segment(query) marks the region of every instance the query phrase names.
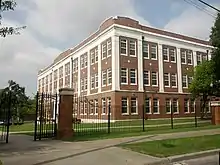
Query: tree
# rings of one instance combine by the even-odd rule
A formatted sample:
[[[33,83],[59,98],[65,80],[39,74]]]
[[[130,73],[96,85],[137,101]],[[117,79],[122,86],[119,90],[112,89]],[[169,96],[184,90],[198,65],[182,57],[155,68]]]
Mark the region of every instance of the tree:
[[[13,11],[17,4],[14,0],[0,0],[0,24],[1,26],[1,21],[2,17],[1,13],[7,11]],[[26,28],[26,26],[21,26],[23,27],[16,27],[18,28],[10,27],[1,27],[0,30],[0,36],[2,37],[6,37],[7,35],[11,35],[15,34],[16,35],[20,34],[19,30]]]
[[[215,75],[214,77],[213,61],[205,61],[199,65],[195,67],[195,71],[191,71],[191,74],[193,74],[193,79],[190,85],[189,86],[189,90],[192,95],[193,98],[201,98],[202,100],[201,114],[201,118],[203,118],[207,111],[204,111],[207,109],[205,108],[208,100],[209,95],[213,95],[213,88],[212,84],[214,80]]]

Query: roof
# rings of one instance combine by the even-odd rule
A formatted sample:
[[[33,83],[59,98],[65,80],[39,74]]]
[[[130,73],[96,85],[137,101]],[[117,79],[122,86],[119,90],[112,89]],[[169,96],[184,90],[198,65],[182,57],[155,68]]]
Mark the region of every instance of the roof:
[[[118,16],[116,17],[112,17],[106,20],[102,23],[97,31],[77,45],[73,48],[71,48],[65,51],[59,55],[55,59],[52,64],[42,70],[39,71],[39,75],[41,73],[69,55],[74,52],[85,44],[93,39],[97,36],[102,32],[114,24],[125,26],[153,33],[167,36],[175,38],[193,42],[206,45],[210,45],[212,44],[208,41],[203,40],[191,37],[184,35],[179,34],[163,30],[150,27],[146,26],[140,24],[139,21],[126,17],[122,17]]]

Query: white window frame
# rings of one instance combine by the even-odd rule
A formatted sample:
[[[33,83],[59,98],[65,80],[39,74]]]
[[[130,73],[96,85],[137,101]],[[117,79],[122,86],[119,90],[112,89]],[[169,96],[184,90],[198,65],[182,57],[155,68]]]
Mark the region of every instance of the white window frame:
[[[132,57],[136,57],[136,45],[137,45],[135,40],[131,40],[133,39],[129,40],[129,56]],[[134,50],[135,54],[133,55],[130,54],[131,46],[132,44],[134,46],[134,49],[131,50]],[[131,44],[132,41],[134,43]]]
[[[184,112],[185,114],[189,114],[190,112],[190,100],[188,99],[184,99]],[[185,101],[187,101],[187,112],[185,112]]]
[[[181,64],[186,64],[187,62],[187,60],[186,51],[181,51],[181,55],[180,53],[181,59]],[[185,62],[182,62],[182,58],[184,55]]]
[[[187,75],[183,75],[182,78],[182,87],[184,88],[188,88],[188,82]],[[183,83],[186,83],[186,87],[183,86]],[[183,80],[186,79],[186,81]]]
[[[197,66],[199,61],[201,65],[202,61],[202,54],[201,53],[196,55],[197,61]]]
[[[81,55],[80,58],[80,67],[81,69],[85,68],[84,59],[84,55]]]
[[[151,50],[151,60],[157,60],[158,57],[157,46],[156,44],[153,44],[150,46]],[[155,47],[156,58],[152,58],[152,48],[154,48]]]
[[[111,104],[111,97],[107,97],[107,114],[109,114],[109,104],[110,106],[110,115],[111,113],[111,107],[112,109]]]
[[[80,91],[84,91],[84,79],[82,78],[81,77],[80,84],[81,82],[80,87]]]
[[[155,87],[159,86],[158,85],[158,72],[151,72],[151,85]],[[153,85],[152,81],[153,83],[153,73],[156,73],[156,80],[157,84],[155,85]]]
[[[98,48],[95,48],[95,52],[94,50],[95,54],[95,63],[99,62],[98,61]]]
[[[188,88],[190,84],[190,80],[192,82],[193,81],[193,77],[191,76],[187,76],[187,82],[188,80],[187,84],[188,82]]]
[[[177,74],[171,74],[171,87],[173,88],[177,88],[177,78]],[[174,87],[172,83],[173,81],[173,77],[175,77],[175,83],[176,85]]]
[[[102,115],[106,115],[107,114],[106,111],[107,110],[106,107],[106,98],[102,98]],[[105,111],[105,112],[104,113],[104,111]]]
[[[194,100],[190,100],[190,113],[195,113],[196,103],[196,101]],[[192,111],[191,105],[193,106],[193,110],[195,111]]]
[[[169,49],[167,47],[163,47],[162,50],[163,57],[163,61],[168,62],[169,62]],[[164,59],[164,56],[167,56],[167,60]],[[166,55],[164,52],[166,49]]]
[[[160,108],[159,99],[157,98],[153,98],[153,108],[152,113],[155,114],[160,114]],[[154,112],[154,100],[157,99],[157,112]]]
[[[86,77],[84,80],[84,91],[87,91],[88,89],[88,79]]]
[[[175,48],[170,48],[169,52],[170,58],[170,62],[172,63],[176,63],[176,50]],[[173,62],[171,57],[172,56],[170,52],[171,51],[173,51],[174,58],[175,60]]]
[[[135,108],[135,111],[134,113],[131,112],[132,115],[137,115],[138,113],[138,102],[137,97],[131,97],[131,101],[130,99],[131,105],[131,109],[134,108]],[[132,102],[135,101],[135,107],[132,105]],[[134,99],[136,100],[133,100]]]
[[[175,99],[177,103],[177,112],[174,112],[174,105],[173,108],[173,114],[179,114],[179,99],[174,98],[172,101],[173,102],[174,102]],[[172,103],[172,104],[173,104],[173,103]]]
[[[107,84],[107,72],[108,71],[104,70],[102,72],[102,87],[106,86]],[[104,82],[105,82],[105,83],[104,84]]]
[[[108,68],[107,71],[107,85],[111,85],[112,83],[112,68]]]
[[[129,76],[130,74],[130,85],[137,85],[137,69],[130,68],[129,71],[130,71]],[[132,71],[135,75],[135,77],[131,77],[131,73]],[[131,83],[131,79],[134,79],[135,81],[135,83]]]
[[[84,68],[87,68],[88,64],[88,55],[86,53],[84,56]]]
[[[91,100],[89,102],[90,106],[89,104],[90,114],[90,115],[94,115],[94,109],[95,111],[94,102],[95,101]]]
[[[112,54],[112,42],[109,38],[109,40],[107,40],[107,58],[111,56]],[[109,51],[111,51],[110,55],[109,52]]]
[[[187,64],[189,65],[193,65],[193,52],[188,50],[187,53]],[[192,60],[191,61],[191,63],[188,62],[188,59]],[[190,54],[190,58],[188,58],[189,56]]]
[[[146,41],[144,41],[143,44],[143,58],[145,59],[149,59],[149,43]],[[147,53],[147,57],[144,57],[144,53]],[[147,51],[144,50],[147,49]]]
[[[127,51],[128,45],[128,40],[126,39],[121,38],[120,40],[120,55],[122,55],[127,56],[128,54],[128,49]],[[126,51],[125,55],[124,53],[121,53],[122,46],[121,45],[122,43],[125,43],[126,47],[122,49],[125,49]],[[124,41],[125,41],[126,42],[124,42]]]
[[[121,108],[124,108],[123,107],[123,103],[122,105],[123,98],[124,99],[126,99],[126,106],[127,112],[123,113],[122,110],[123,109],[121,109],[122,116],[123,115],[128,115],[129,113],[129,102],[127,101],[129,101],[127,97],[122,97],[121,100]],[[124,101],[125,101],[125,100],[124,100]]]
[[[92,75],[91,78],[91,89],[95,89],[95,75]],[[93,88],[93,86],[94,86],[94,87]]]
[[[98,99],[95,99],[94,102],[94,107],[95,105],[94,111],[94,115],[98,115],[98,109],[99,111],[98,104]]]
[[[172,108],[172,102],[170,98],[168,98],[165,100],[166,114],[171,114]],[[169,107],[170,109],[168,113],[167,111],[167,103],[166,105],[167,101],[168,99],[169,101]]]
[[[121,68],[120,71],[120,78],[121,76],[120,80],[120,84],[127,85],[128,83],[128,68]],[[126,71],[126,77],[123,77],[124,78],[126,78],[126,82],[122,82],[121,79],[122,81],[122,74],[121,75],[122,70],[125,71]]]
[[[166,87],[170,87],[170,73],[164,73],[164,86]],[[165,85],[165,81],[169,82],[168,83],[168,85]],[[168,79],[166,81],[165,79],[166,75]]]
[[[96,73],[95,76],[95,88],[96,90],[99,86],[98,73]]]
[[[90,53],[91,66],[92,65],[95,63],[95,51],[93,49]],[[93,62],[92,63],[92,61],[93,61]]]
[[[152,106],[151,102],[151,98],[149,97],[148,97],[146,98],[145,99],[145,114],[151,114],[152,112],[152,111],[151,104]],[[149,111],[150,112],[146,113],[146,99],[148,99],[149,103]]]
[[[102,50],[102,60],[106,58],[107,58],[107,43],[103,43],[101,46]],[[106,57],[103,57],[104,53],[106,53]],[[105,51],[105,49],[106,49],[106,50]]]
[[[144,80],[148,80],[148,84],[145,84],[144,82],[146,81],[143,82],[144,84],[144,86],[150,86],[150,71],[144,71],[144,76],[143,74],[144,77],[143,78]],[[145,76],[146,74],[148,77],[147,79]]]

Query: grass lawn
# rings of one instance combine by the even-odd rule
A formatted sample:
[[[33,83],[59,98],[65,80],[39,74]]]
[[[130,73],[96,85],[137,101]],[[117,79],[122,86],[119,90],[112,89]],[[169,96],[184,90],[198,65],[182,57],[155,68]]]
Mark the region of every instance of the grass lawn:
[[[167,157],[177,155],[202,151],[220,148],[220,135],[208,135],[210,136],[205,136],[188,138],[174,139],[162,140],[145,142],[129,144],[125,144],[121,145],[121,147],[127,149],[141,153],[150,155],[158,157]]]
[[[127,129],[130,129],[132,127],[137,127],[137,129],[142,129],[142,120],[134,120],[130,121],[119,121],[115,122],[110,125],[112,129],[123,129],[127,127]],[[103,129],[107,129],[108,124],[106,123],[82,123],[80,124],[74,124],[73,127],[74,129],[82,131],[80,130],[82,129],[99,129],[97,128]],[[34,122],[30,122],[22,125],[16,125],[10,126],[10,132],[30,131],[34,131]],[[166,124],[170,124],[170,119],[159,119],[157,120],[145,120],[145,126],[147,127],[153,125],[159,125]],[[175,119],[174,120],[174,125],[180,123],[187,123],[191,122],[193,126],[195,121],[194,118],[177,118]],[[48,125],[48,127],[52,127],[52,125]],[[199,122],[202,120],[198,119],[198,123]]]

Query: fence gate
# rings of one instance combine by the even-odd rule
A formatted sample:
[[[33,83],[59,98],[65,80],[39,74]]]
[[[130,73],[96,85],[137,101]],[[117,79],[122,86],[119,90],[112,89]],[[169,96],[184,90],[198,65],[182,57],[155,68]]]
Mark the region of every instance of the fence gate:
[[[11,108],[11,93],[9,92],[7,93],[1,93],[0,98],[0,143],[8,143],[9,141],[9,128],[12,123],[11,120],[11,114],[10,116]]]
[[[35,127],[34,140],[41,140],[45,138],[52,138],[56,137],[57,133],[57,112],[58,102],[58,98],[57,94],[38,93],[37,92],[36,101],[36,112]]]

